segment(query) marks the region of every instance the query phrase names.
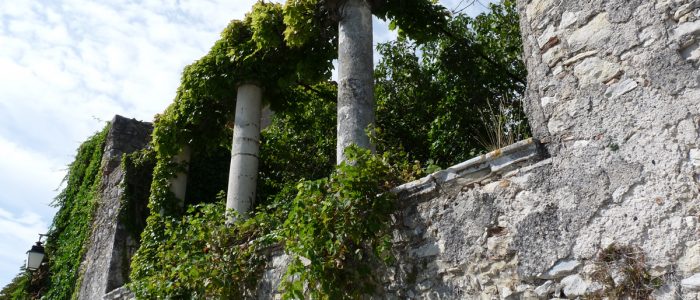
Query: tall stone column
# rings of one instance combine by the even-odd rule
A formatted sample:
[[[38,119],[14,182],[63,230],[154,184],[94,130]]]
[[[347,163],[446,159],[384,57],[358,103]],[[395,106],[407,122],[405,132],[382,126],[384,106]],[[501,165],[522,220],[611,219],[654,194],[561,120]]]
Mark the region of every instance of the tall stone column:
[[[175,177],[170,179],[170,190],[180,202],[180,206],[184,205],[185,198],[188,178],[188,174],[189,164],[191,157],[191,150],[189,145],[184,145],[180,153],[179,153],[171,160],[175,163],[180,164],[185,164],[185,170],[177,173]]]
[[[262,103],[262,90],[258,85],[251,83],[245,83],[238,87],[233,137],[232,152],[229,176],[227,199],[227,209],[233,209],[245,218],[254,204],[258,169],[258,160]],[[227,222],[233,222],[233,218],[229,217]]]
[[[338,83],[337,134],[337,163],[344,161],[343,150],[353,143],[362,148],[374,149],[365,131],[374,121],[375,116],[374,109],[373,78],[373,55],[372,16],[370,4],[365,0],[348,0],[341,6],[339,26]]]

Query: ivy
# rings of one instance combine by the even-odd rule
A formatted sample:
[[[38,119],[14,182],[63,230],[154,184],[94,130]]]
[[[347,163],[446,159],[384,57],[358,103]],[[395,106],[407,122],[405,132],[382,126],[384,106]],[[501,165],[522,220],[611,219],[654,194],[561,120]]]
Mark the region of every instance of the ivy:
[[[188,265],[188,258],[197,258],[198,253],[189,252],[184,256],[167,256],[172,252],[193,250],[173,243],[189,241],[207,244],[205,240],[198,240],[202,230],[221,230],[213,235],[230,234],[230,239],[221,241],[220,249],[237,248],[239,244],[249,243],[276,228],[285,220],[288,207],[296,193],[295,182],[308,178],[316,179],[327,176],[334,167],[334,159],[329,155],[334,153],[335,142],[334,133],[335,103],[328,100],[329,95],[335,97],[335,86],[327,84],[294,88],[284,95],[285,108],[276,113],[272,123],[262,134],[260,175],[258,195],[260,204],[249,225],[233,226],[232,232],[226,229],[220,217],[223,213],[223,197],[215,195],[226,188],[231,148],[221,146],[217,149],[208,149],[198,139],[191,144],[193,156],[189,166],[186,206],[182,207],[169,190],[169,180],[182,167],[170,162],[170,157],[154,152],[156,161],[148,206],[151,215],[147,218],[146,227],[141,235],[141,246],[132,261],[131,288],[142,298],[152,298],[158,296],[203,294],[212,295],[218,292],[224,292],[228,295],[234,294],[243,297],[250,287],[213,285],[204,287],[184,283],[191,279],[183,279],[181,274],[170,269],[178,257],[183,259],[174,265]],[[226,268],[226,272],[213,270],[198,272],[199,277],[192,273],[192,282],[198,282],[208,278],[206,274],[239,274],[255,269],[261,257],[254,253],[235,252],[236,257],[241,257]],[[230,145],[231,135],[221,136],[216,144]],[[178,283],[178,288],[164,286],[160,284],[165,279]],[[191,222],[205,222],[206,226],[193,226]],[[232,253],[214,252],[227,257]],[[193,269],[202,269],[200,265],[192,265]],[[212,209],[216,209],[222,214],[217,216]],[[196,212],[191,210],[193,206],[199,207]],[[315,155],[309,159],[310,149]],[[183,228],[179,232],[172,228]],[[241,258],[247,255],[251,260]],[[210,218],[207,222],[199,219]],[[231,282],[242,282],[238,279]]]
[[[520,107],[512,100],[522,94],[524,71],[520,57],[520,40],[513,0],[492,7],[492,13],[473,18],[450,15],[432,0],[397,0],[373,1],[373,15],[391,21],[391,26],[399,29],[400,41],[379,47],[384,57],[377,70],[378,133],[375,140],[382,157],[354,148],[347,149],[351,164],[335,165],[335,112],[336,86],[328,80],[337,49],[337,0],[289,0],[284,5],[259,1],[243,19],[231,21],[206,55],[184,68],[174,102],[155,119],[151,148],[124,157],[122,166],[126,175],[121,215],[123,221],[134,214],[148,214],[146,221],[131,217],[127,227],[132,235],[140,235],[141,244],[131,266],[130,287],[140,298],[251,298],[272,247],[281,247],[293,258],[282,284],[285,298],[357,298],[372,293],[379,283],[370,270],[374,264],[388,260],[390,217],[395,199],[387,189],[421,174],[419,164],[407,161],[455,163],[482,150],[473,137],[489,127],[479,119],[480,109],[495,101],[510,101],[506,111],[519,113]],[[67,186],[54,203],[60,207],[50,234],[47,249],[50,254],[47,299],[66,299],[75,296],[75,289],[98,187],[105,130],[82,145],[67,177]],[[252,217],[229,226],[223,223],[223,193],[226,185],[237,84],[252,80],[264,88],[264,101],[277,111],[271,126],[262,133],[260,170],[257,206]],[[179,202],[169,190],[169,179],[189,166],[186,203]],[[187,144],[194,155],[188,166],[170,161]],[[16,286],[26,285],[20,275]]]
[[[293,258],[282,287],[285,299],[303,296],[322,299],[351,298],[371,291],[377,285],[377,279],[371,276],[370,267],[378,261],[389,261],[390,217],[394,207],[394,195],[387,191],[402,179],[399,170],[406,170],[407,165],[395,166],[388,163],[388,156],[378,156],[354,147],[347,150],[352,164],[342,164],[327,178],[289,183],[278,193],[270,204],[258,207],[250,219],[239,219],[234,225],[226,226],[224,218],[224,193],[220,194],[216,203],[193,205],[182,216],[162,216],[159,220],[161,233],[159,243],[151,245],[158,270],[135,278],[130,287],[140,298],[208,298],[237,299],[254,297],[259,279],[267,264],[272,246],[281,245]],[[307,267],[301,262],[308,257],[310,261]],[[156,264],[147,264],[152,268],[156,268]]]
[[[65,179],[66,187],[54,200],[53,205],[59,208],[53,220],[46,242],[46,255],[48,259],[48,268],[32,278],[32,282],[36,281],[41,282],[42,289],[31,297],[43,297],[47,299],[70,299],[77,296],[77,287],[80,281],[80,264],[86,250],[85,246],[89,238],[94,210],[97,199],[102,177],[101,164],[105,139],[111,125],[107,125],[103,130],[90,138],[79,147],[75,159],[70,165]]]
[[[155,165],[148,206],[150,213],[141,236],[142,244],[132,262],[131,289],[141,298],[212,297],[244,298],[252,296],[261,269],[266,263],[265,248],[280,244],[293,258],[283,285],[286,298],[351,298],[368,293],[378,284],[369,271],[371,264],[387,259],[389,218],[393,200],[387,188],[422,172],[417,164],[409,164],[407,159],[430,162],[433,157],[444,163],[478,151],[473,139],[467,143],[455,142],[484,127],[478,120],[478,107],[487,101],[519,93],[513,90],[518,84],[491,82],[505,79],[494,75],[495,70],[472,56],[472,50],[453,50],[464,40],[498,48],[509,46],[518,40],[494,41],[514,32],[503,29],[499,34],[483,38],[482,27],[512,25],[511,11],[476,20],[462,17],[450,20],[444,8],[429,1],[389,1],[372,9],[375,15],[392,20],[401,31],[401,36],[413,38],[413,42],[403,39],[402,49],[385,46],[385,56],[394,58],[379,68],[378,96],[380,133],[377,140],[378,148],[389,154],[377,156],[355,149],[349,150],[354,164],[334,165],[336,87],[329,82],[331,63],[337,51],[337,14],[332,1],[290,0],[284,5],[258,2],[244,19],[232,21],[207,55],[185,68],[175,100],[155,121],[153,140]],[[223,222],[223,195],[213,196],[224,189],[230,150],[236,85],[245,81],[254,81],[264,88],[264,99],[276,112],[272,125],[262,133],[257,207],[251,219],[227,227]],[[169,179],[185,167],[170,161],[184,145],[192,149],[193,157],[189,165],[188,195],[183,206],[169,190]],[[408,48],[412,42],[430,58],[422,61]],[[449,64],[464,65],[463,59],[479,64],[465,71]],[[422,79],[421,89],[406,89],[417,78]],[[474,76],[482,76],[485,80],[463,87]],[[406,133],[405,128],[416,128],[416,134]]]
[[[142,150],[123,155],[121,162],[121,166],[124,176],[122,183],[123,192],[121,196],[120,202],[119,221],[124,225],[127,232],[134,241],[139,241],[141,232],[145,229],[145,219],[150,213],[146,206],[150,192],[150,185],[156,160],[155,153],[150,147]],[[128,278],[128,270],[123,270],[127,272],[124,278]]]
[[[291,205],[288,217],[280,230],[286,251],[291,254],[292,260],[282,284],[285,299],[297,298],[330,299],[357,298],[364,294],[371,294],[378,286],[378,279],[373,276],[372,268],[377,261],[389,261],[391,257],[389,253],[390,245],[390,217],[394,209],[395,196],[388,190],[396,184],[397,180],[392,180],[392,169],[386,157],[373,155],[367,150],[352,146],[346,149],[347,163],[343,161],[328,178],[302,182],[297,185],[298,193]]]
[[[254,218],[238,223],[234,226],[227,226],[224,222],[224,209],[222,201],[217,204],[202,204],[193,206],[181,217],[166,216],[162,220],[163,232],[162,240],[155,248],[157,260],[162,264],[159,271],[132,283],[130,287],[140,298],[207,298],[232,299],[250,298],[255,290],[257,279],[265,266],[266,258],[262,249],[270,245],[270,241],[259,237],[266,231],[265,221],[267,214],[257,213]]]
[[[200,145],[206,151],[213,151],[227,145],[221,143],[231,134],[231,124],[235,110],[235,98],[237,85],[244,82],[255,82],[265,90],[263,101],[271,105],[276,110],[295,100],[284,96],[300,84],[313,84],[330,79],[333,59],[337,51],[337,36],[328,32],[325,37],[294,43],[285,40],[285,10],[281,4],[261,2],[255,4],[243,20],[234,20],[221,32],[221,37],[204,57],[185,67],[174,102],[161,114],[156,116],[154,132],[154,149],[163,157],[174,156],[180,149],[181,145],[190,144]],[[324,32],[333,29],[327,27]]]

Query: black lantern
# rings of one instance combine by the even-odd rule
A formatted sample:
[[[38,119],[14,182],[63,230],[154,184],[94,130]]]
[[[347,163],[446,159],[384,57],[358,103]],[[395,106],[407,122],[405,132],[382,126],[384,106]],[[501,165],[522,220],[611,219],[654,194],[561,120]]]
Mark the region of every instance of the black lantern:
[[[36,271],[41,265],[45,256],[44,248],[41,241],[41,237],[45,235],[40,234],[39,241],[37,241],[35,245],[33,245],[29,251],[27,251],[28,256],[27,260],[26,269],[30,271]]]

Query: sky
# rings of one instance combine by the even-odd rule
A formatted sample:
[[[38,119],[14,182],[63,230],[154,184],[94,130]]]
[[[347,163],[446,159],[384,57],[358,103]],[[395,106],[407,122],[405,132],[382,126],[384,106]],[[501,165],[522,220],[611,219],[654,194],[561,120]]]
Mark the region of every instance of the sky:
[[[46,233],[56,211],[50,204],[63,187],[62,181],[79,145],[90,136],[101,129],[116,114],[145,121],[152,121],[154,115],[164,110],[174,97],[183,67],[204,55],[218,38],[221,30],[233,19],[241,19],[256,0],[106,0],[102,1],[84,0],[20,0],[16,1],[0,1],[0,287],[5,286],[18,272],[26,257],[25,253],[38,238],[38,233]],[[484,10],[488,0],[440,0],[450,11],[459,11],[473,15]],[[374,19],[374,44],[394,39],[397,34],[388,30],[385,22]]]

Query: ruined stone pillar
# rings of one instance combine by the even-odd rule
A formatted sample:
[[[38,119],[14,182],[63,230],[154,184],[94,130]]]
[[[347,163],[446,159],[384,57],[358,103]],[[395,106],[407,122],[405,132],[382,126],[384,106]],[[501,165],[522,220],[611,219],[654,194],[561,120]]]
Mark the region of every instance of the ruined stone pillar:
[[[141,185],[150,186],[150,182],[132,182],[122,165],[123,156],[145,148],[151,140],[152,124],[122,117],[117,115],[111,122],[111,127],[105,140],[104,152],[101,163],[102,176],[99,190],[95,193],[96,206],[91,223],[89,240],[85,241],[85,253],[81,263],[79,281],[77,299],[83,300],[102,299],[105,294],[123,285],[128,282],[129,265],[135,250],[134,246],[139,244],[138,237],[139,231],[135,234],[128,229],[128,223],[133,224],[140,220],[145,221],[147,215],[135,213],[128,215],[128,219],[119,216],[126,211],[123,196],[128,186]],[[141,205],[145,208],[147,200],[143,199],[141,203],[131,205]]]
[[[170,190],[180,202],[181,207],[184,204],[186,193],[189,164],[191,157],[191,150],[189,145],[184,145],[180,153],[179,153],[171,160],[175,163],[179,165],[184,165],[185,169],[177,173],[175,177],[170,179],[170,183],[169,188]]]
[[[369,125],[374,123],[373,67],[372,16],[370,4],[365,0],[346,0],[341,7],[339,26],[338,83],[337,136],[337,163],[344,161],[343,151],[348,145],[355,144],[363,148],[373,149],[368,136],[365,131]]]
[[[258,85],[251,83],[240,84],[238,88],[234,126],[231,162],[229,176],[227,199],[227,209],[233,209],[243,217],[247,217],[249,210],[253,208],[255,197],[258,168],[258,161],[262,99],[262,90]],[[234,221],[233,217],[229,217],[228,222]]]

